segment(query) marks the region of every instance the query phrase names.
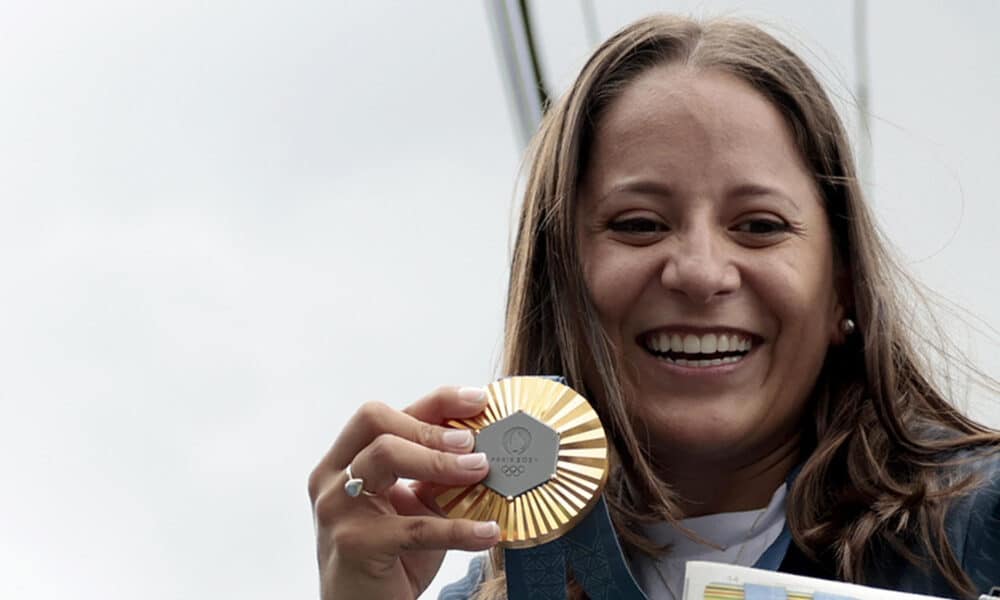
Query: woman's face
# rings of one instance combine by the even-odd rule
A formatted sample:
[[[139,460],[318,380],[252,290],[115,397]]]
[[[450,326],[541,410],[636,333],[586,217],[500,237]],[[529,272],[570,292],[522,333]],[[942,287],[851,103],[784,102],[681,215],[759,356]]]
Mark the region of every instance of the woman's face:
[[[660,66],[639,77],[611,104],[599,122],[582,182],[578,232],[586,284],[601,320],[626,365],[626,378],[634,393],[629,412],[663,464],[691,464],[691,460],[751,464],[795,439],[798,424],[830,343],[835,340],[841,311],[835,291],[831,234],[817,189],[779,112],[760,94],[732,75]]]

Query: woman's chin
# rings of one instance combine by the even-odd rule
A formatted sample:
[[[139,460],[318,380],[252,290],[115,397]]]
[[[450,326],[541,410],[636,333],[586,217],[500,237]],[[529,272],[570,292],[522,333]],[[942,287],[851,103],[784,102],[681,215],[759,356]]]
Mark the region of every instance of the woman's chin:
[[[762,429],[761,419],[746,418],[740,419],[738,414],[731,411],[706,411],[702,408],[672,411],[667,415],[646,415],[638,425],[638,432],[648,432],[649,443],[661,460],[665,460],[670,463],[693,462],[700,464],[732,461],[746,455],[747,451],[755,445]]]

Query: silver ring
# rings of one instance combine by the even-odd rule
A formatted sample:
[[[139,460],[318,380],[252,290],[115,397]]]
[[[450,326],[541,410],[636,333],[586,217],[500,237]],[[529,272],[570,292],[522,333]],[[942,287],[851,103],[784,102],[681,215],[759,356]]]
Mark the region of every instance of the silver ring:
[[[362,478],[354,477],[351,470],[351,465],[349,464],[345,470],[348,479],[344,486],[345,493],[351,497],[357,497],[362,494],[369,496],[376,496],[377,494],[364,488],[364,482]]]

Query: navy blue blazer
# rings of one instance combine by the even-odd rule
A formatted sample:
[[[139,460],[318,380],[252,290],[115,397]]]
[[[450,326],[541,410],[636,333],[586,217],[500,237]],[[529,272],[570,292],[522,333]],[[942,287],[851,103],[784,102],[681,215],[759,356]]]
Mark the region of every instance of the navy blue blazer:
[[[956,501],[949,510],[946,522],[947,537],[957,560],[980,594],[987,594],[992,586],[1000,586],[1000,455],[995,455],[970,464],[983,476],[983,485],[974,492]],[[910,563],[895,553],[887,553],[872,562],[872,566],[866,574],[866,585],[906,592],[954,598],[955,594],[942,575],[934,570],[924,570]],[[828,565],[812,562],[793,544],[786,524],[785,529],[754,567],[833,580],[838,578]],[[469,600],[482,579],[486,560],[485,556],[477,556],[471,562],[465,578],[443,588],[438,600]]]

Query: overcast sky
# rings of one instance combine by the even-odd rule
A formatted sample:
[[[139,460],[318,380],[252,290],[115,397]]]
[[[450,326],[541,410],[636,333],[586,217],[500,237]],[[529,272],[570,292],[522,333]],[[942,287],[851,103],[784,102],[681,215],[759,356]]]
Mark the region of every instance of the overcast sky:
[[[484,384],[494,377],[498,353],[515,178],[520,158],[484,7],[480,2],[97,0],[0,1],[0,445],[0,597],[26,599],[315,598],[316,570],[305,478],[352,412],[364,400],[379,399],[401,407],[442,383]],[[999,2],[951,2],[875,1],[870,10],[874,164],[872,204],[905,262],[926,284],[980,316],[985,327],[1000,328],[996,184],[1000,133]],[[600,35],[654,10],[735,13],[769,20],[797,39],[840,96],[847,97],[854,78],[850,2],[596,2]],[[534,10],[547,78],[557,92],[567,87],[590,47],[578,1],[548,2]],[[996,341],[951,330],[993,376],[1000,374]],[[461,575],[467,557],[455,554],[431,590]],[[971,406],[977,416],[1000,426],[1000,408],[984,399]]]

